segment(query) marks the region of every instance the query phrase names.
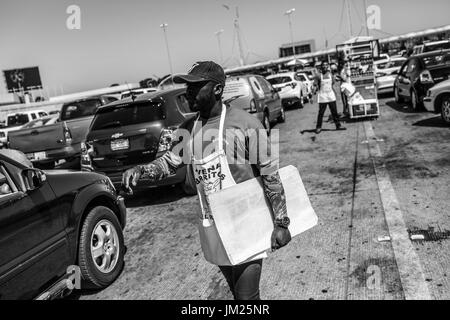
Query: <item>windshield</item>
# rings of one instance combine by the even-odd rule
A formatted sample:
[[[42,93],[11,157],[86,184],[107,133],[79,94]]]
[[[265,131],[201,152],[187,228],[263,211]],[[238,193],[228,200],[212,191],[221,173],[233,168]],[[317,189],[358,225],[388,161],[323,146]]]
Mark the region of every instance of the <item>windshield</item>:
[[[8,116],[7,122],[8,126],[17,126],[22,125],[29,122],[29,118],[27,114],[14,114],[16,115],[12,115]]]
[[[296,80],[302,81],[306,81],[307,80],[304,74],[297,74],[296,76]]]
[[[164,118],[164,105],[160,102],[150,102],[146,101],[144,102],[140,102],[122,105],[97,113],[93,120],[91,131],[119,127],[161,120]]]
[[[91,99],[89,100],[77,101],[72,103],[64,104],[62,108],[61,115],[61,120],[68,120],[88,116],[93,115],[98,107],[102,105],[100,99]]]
[[[286,77],[278,77],[267,79],[272,85],[282,84],[285,83],[292,82],[292,79],[290,77],[284,76]]]

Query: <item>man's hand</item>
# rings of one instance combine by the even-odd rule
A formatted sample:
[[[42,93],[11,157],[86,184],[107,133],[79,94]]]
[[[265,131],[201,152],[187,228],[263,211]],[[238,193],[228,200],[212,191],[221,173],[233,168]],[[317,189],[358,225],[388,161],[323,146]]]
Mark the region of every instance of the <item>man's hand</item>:
[[[288,228],[281,227],[279,226],[275,226],[271,237],[271,247],[272,251],[274,251],[288,244],[291,240],[291,236],[290,232]]]
[[[122,185],[124,189],[128,193],[132,193],[132,190],[130,186],[130,181],[131,179],[131,184],[132,186],[136,186],[139,179],[141,175],[141,170],[139,166],[137,166],[127,170],[123,173],[122,180]]]

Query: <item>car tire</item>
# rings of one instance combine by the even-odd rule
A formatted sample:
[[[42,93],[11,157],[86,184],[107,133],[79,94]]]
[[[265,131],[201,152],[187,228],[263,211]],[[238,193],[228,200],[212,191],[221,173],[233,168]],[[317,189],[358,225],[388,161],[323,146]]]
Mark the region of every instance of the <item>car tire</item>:
[[[264,112],[263,121],[263,125],[266,130],[268,135],[270,135],[271,129],[271,125],[268,113],[267,111]]]
[[[418,96],[415,90],[411,90],[410,97],[411,97],[410,102],[411,107],[414,112],[420,111],[421,109],[421,104]]]
[[[394,93],[395,101],[397,104],[405,102],[404,101],[404,99],[400,96],[399,91],[397,86],[394,86]]]
[[[441,103],[441,116],[443,120],[445,123],[450,125],[450,95],[447,95],[443,97]]]
[[[278,117],[277,121],[280,123],[284,123],[286,118],[285,117],[285,111],[283,106],[281,106],[280,116]]]
[[[125,249],[122,228],[116,216],[112,210],[103,206],[96,206],[90,210],[82,224],[79,242],[78,257],[78,261],[82,276],[83,284],[88,288],[100,289],[109,285],[119,276],[124,264],[124,257]],[[98,257],[93,256],[98,254]]]

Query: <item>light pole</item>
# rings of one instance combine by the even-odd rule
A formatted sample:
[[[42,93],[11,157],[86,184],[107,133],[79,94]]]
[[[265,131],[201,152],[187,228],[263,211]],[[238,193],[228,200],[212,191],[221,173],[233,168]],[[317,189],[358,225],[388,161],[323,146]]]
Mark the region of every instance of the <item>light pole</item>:
[[[283,14],[288,16],[289,25],[290,33],[291,45],[293,50],[293,54],[295,57],[295,50],[293,38],[293,32],[292,30],[291,15],[294,11],[295,13],[295,8],[293,8],[288,10]]]
[[[215,34],[217,37],[219,49],[220,55],[220,61],[221,65],[223,62],[222,47],[221,49],[220,35],[225,31],[222,29],[216,32],[215,33]]]
[[[173,72],[171,59],[170,54],[168,42],[167,38],[166,29],[168,26],[168,24],[166,23],[164,23],[159,26],[163,29],[164,33],[165,40],[167,51],[169,63],[171,77],[173,76]]]

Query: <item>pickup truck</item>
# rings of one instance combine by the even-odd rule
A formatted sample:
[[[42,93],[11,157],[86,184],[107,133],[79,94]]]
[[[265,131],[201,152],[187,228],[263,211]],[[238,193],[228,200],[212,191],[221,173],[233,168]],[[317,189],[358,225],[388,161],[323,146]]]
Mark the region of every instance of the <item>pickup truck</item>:
[[[34,120],[48,115],[44,110],[34,110],[32,111],[26,111],[8,114],[5,122],[5,126],[0,129],[0,148],[3,148],[7,146],[7,141],[9,132],[21,129],[23,125],[24,125]]]
[[[97,108],[117,100],[110,96],[96,96],[78,100],[63,104],[56,123],[37,127],[28,128],[17,132],[13,135],[9,137],[8,147],[19,150],[26,154],[29,160],[42,169],[50,169],[54,167],[56,162],[63,160],[70,162],[76,159],[80,156],[81,146],[81,142],[84,141],[95,112]]]

